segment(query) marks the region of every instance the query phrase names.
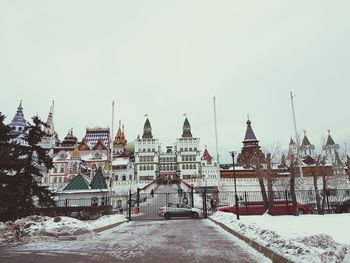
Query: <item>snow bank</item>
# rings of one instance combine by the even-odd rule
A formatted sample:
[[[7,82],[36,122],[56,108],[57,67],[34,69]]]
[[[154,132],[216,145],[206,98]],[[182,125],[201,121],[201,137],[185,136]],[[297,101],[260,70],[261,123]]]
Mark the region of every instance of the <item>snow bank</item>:
[[[56,238],[66,240],[75,240],[78,235],[94,234],[94,229],[120,222],[126,221],[126,218],[122,215],[108,215],[101,217],[96,220],[86,221],[81,221],[77,219],[69,217],[54,217],[56,218],[32,215],[25,218],[19,219],[14,222],[9,221],[5,223],[0,222],[0,245],[5,243],[16,242],[23,242],[31,240],[29,239],[52,238]]]
[[[293,216],[271,216],[267,215],[259,216],[242,216],[240,221],[236,220],[233,213],[216,212],[211,218],[224,224],[239,233],[253,240],[290,259],[295,262],[345,262],[344,258],[346,257],[347,250],[350,249],[350,231],[346,224],[341,224],[341,222],[350,221],[350,214],[320,216],[322,215],[305,215],[297,217]]]

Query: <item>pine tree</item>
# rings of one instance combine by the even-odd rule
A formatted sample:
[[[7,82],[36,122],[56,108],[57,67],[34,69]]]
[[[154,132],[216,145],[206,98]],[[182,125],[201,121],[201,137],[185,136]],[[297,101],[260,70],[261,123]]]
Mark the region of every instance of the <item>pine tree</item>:
[[[5,202],[4,209],[0,210],[0,221],[12,220],[32,214],[35,207],[35,199],[40,207],[55,206],[52,192],[45,186],[40,185],[39,181],[43,174],[44,169],[48,170],[53,167],[52,160],[47,154],[47,152],[38,145],[45,133],[42,128],[45,124],[37,117],[33,117],[33,124],[28,123],[27,135],[25,138],[27,145],[21,145],[10,143],[11,136],[8,135],[8,128],[3,124],[4,116],[0,120],[0,142],[4,144],[0,149],[0,157],[6,158],[0,164],[0,182],[3,192],[0,199],[2,204]]]

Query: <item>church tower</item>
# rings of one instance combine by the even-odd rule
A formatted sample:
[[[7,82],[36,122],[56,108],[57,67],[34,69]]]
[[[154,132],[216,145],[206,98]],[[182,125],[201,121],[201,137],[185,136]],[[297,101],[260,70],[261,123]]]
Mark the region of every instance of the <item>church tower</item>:
[[[27,143],[25,139],[26,133],[27,125],[26,121],[24,117],[22,104],[22,100],[21,100],[16,113],[13,119],[9,125],[12,129],[11,134],[15,136],[16,137],[12,140],[15,142],[21,145],[26,145]]]
[[[191,127],[187,118],[186,116],[183,126],[183,129],[182,138],[192,138]]]
[[[336,144],[333,139],[330,133],[330,130],[328,130],[328,136],[325,144],[323,147],[323,149],[325,153],[326,158],[332,162],[334,164],[339,162],[341,163],[339,156],[339,144]]]
[[[244,139],[243,144],[242,150],[237,159],[237,162],[239,165],[248,166],[250,165],[253,157],[257,155],[257,157],[259,157],[261,163],[265,163],[266,162],[265,157],[266,156],[262,153],[261,148],[259,145],[259,139],[258,141],[251,126],[251,122],[248,117],[247,123],[246,121],[247,127]]]
[[[149,119],[147,118],[145,122],[144,127],[142,138],[143,139],[151,139],[153,138],[151,125]]]
[[[119,121],[119,126],[116,137],[115,138],[113,142],[113,157],[115,157],[119,155],[124,153],[126,144],[127,144],[127,140],[125,138],[124,130],[124,126],[125,125],[121,126],[121,121]]]
[[[300,156],[302,159],[308,156],[313,157],[314,155],[315,146],[312,144],[310,142],[306,134],[306,132],[304,129],[304,137],[302,141],[302,143],[300,147]]]

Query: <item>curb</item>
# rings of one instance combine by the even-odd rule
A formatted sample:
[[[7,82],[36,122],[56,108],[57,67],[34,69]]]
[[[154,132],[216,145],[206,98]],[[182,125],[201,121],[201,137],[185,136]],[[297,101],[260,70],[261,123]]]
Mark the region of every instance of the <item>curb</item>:
[[[99,233],[107,230],[118,226],[126,222],[129,222],[127,221],[122,221],[117,223],[116,223],[102,227],[97,228],[92,230],[93,231],[96,233]]]
[[[223,224],[214,220],[215,219],[209,218],[207,218],[231,234],[235,236],[246,243],[265,256],[272,260],[272,262],[277,263],[294,263],[294,262],[287,258],[278,254],[270,249],[253,240],[250,239],[235,231]]]

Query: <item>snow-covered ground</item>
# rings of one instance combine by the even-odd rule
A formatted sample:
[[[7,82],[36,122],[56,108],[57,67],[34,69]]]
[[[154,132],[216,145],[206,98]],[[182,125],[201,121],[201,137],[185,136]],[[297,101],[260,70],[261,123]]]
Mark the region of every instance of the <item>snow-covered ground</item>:
[[[350,214],[312,215],[303,215],[298,217],[292,216],[272,216],[268,215],[256,216],[241,216],[239,222],[233,213],[217,212],[210,217],[216,221],[220,222],[239,233],[247,237],[296,262],[350,262],[350,229],[348,225],[350,221]]]
[[[81,221],[77,219],[69,217],[60,217],[56,218],[58,222],[55,222],[54,218],[50,217],[33,215],[25,218],[19,219],[14,222],[9,221],[5,223],[0,222],[0,245],[6,243],[28,241],[32,239],[49,238],[56,238],[73,240],[76,236],[86,234],[94,234],[93,230],[102,227],[116,223],[126,221],[126,218],[122,215],[106,215],[95,220],[85,221]]]

